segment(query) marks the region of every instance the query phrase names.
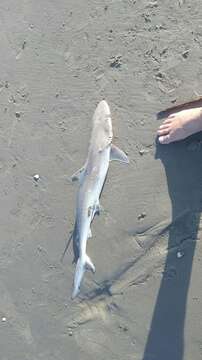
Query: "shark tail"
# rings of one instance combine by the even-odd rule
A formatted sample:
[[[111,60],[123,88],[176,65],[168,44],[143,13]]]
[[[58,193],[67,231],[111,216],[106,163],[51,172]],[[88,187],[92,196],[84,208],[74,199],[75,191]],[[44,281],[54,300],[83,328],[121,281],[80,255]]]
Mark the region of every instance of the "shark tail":
[[[73,289],[72,298],[73,299],[78,295],[83,277],[84,274],[87,269],[91,270],[94,274],[95,272],[95,267],[91,260],[86,253],[85,256],[83,256],[79,257],[77,261],[76,268],[75,272]]]

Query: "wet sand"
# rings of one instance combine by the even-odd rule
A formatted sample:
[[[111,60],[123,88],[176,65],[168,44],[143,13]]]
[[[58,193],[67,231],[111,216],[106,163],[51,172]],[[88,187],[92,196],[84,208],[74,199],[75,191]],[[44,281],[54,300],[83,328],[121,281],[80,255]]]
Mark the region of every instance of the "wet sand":
[[[1,227],[0,248],[0,335],[1,360],[61,360],[65,359],[132,360],[200,360],[202,356],[202,289],[201,285],[202,227],[201,211],[202,203],[202,137],[200,133],[181,142],[163,146],[156,143],[156,130],[162,120],[157,120],[156,114],[166,108],[198,97],[202,92],[201,49],[202,45],[201,4],[200,0],[158,1],[88,1],[82,0],[36,1],[2,0],[0,5],[1,43],[0,93],[1,105],[0,140]],[[112,111],[114,143],[129,154],[130,166],[112,162],[101,200],[104,211],[94,222],[92,228],[93,237],[88,241],[88,252],[96,267],[96,275],[86,274],[80,297],[72,302],[71,295],[74,269],[71,249],[61,264],[60,259],[74,222],[75,200],[77,186],[70,183],[69,178],[85,161],[90,135],[93,113],[98,102],[105,97]],[[35,174],[41,175],[37,182],[32,178]]]

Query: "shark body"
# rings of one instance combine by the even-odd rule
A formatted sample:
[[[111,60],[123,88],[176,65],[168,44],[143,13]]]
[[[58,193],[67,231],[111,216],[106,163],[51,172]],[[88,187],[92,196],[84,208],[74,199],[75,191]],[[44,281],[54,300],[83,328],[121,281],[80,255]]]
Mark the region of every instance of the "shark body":
[[[87,159],[84,166],[75,173],[72,177],[72,181],[79,180],[79,186],[76,203],[76,212],[74,229],[71,237],[73,241],[74,261],[76,264],[73,286],[72,298],[76,297],[80,291],[80,287],[85,270],[88,269],[95,273],[95,266],[89,257],[86,252],[87,242],[88,238],[92,236],[90,225],[93,220],[94,216],[100,212],[100,205],[99,200],[106,178],[109,166],[110,160],[117,160],[125,163],[129,163],[128,158],[124,152],[112,144],[113,135],[110,109],[106,101],[102,100],[98,105],[93,116],[93,126]],[[68,242],[65,252],[69,244]]]

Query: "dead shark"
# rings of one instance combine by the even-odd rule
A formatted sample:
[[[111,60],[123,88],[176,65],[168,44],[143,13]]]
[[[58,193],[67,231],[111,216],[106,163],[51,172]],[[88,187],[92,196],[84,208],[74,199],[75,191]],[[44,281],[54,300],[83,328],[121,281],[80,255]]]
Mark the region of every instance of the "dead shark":
[[[80,287],[85,270],[88,269],[95,273],[95,266],[89,257],[86,253],[87,239],[92,236],[90,227],[93,220],[94,216],[100,212],[100,206],[99,199],[104,185],[108,170],[110,160],[116,160],[125,163],[129,163],[127,155],[112,143],[113,134],[112,129],[111,113],[107,103],[104,99],[98,105],[93,116],[93,125],[87,159],[83,167],[76,172],[72,177],[72,181],[79,180],[79,186],[76,203],[76,213],[74,229],[63,254],[65,253],[69,245],[71,239],[73,239],[74,262],[76,263],[75,275],[74,277],[72,298],[76,297],[80,291]]]

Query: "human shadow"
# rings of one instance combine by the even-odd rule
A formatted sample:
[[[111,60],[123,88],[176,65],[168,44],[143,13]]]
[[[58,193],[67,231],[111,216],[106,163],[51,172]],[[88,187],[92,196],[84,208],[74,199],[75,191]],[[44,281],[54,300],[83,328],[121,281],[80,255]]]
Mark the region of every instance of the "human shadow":
[[[187,300],[195,248],[202,204],[202,141],[202,134],[199,133],[183,141],[167,145],[163,145],[157,144],[156,151],[156,158],[161,160],[165,168],[169,194],[172,206],[172,224],[169,228],[168,251],[162,278],[154,310],[151,324],[144,352],[143,360],[183,360],[184,356],[184,328]]]

